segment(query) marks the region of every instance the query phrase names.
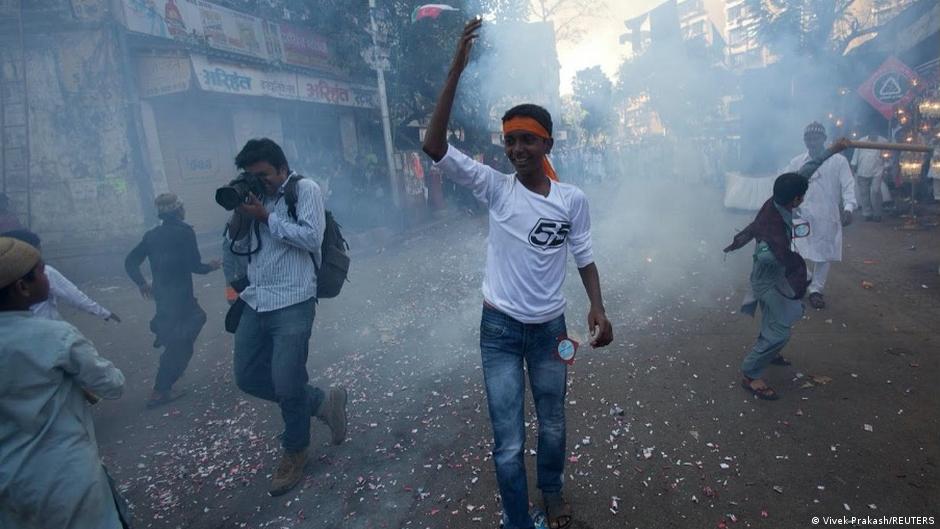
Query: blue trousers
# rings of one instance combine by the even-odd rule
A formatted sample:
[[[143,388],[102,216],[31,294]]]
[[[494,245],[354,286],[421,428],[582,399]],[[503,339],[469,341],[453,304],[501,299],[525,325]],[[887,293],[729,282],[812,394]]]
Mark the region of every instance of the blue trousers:
[[[285,427],[282,444],[285,450],[293,452],[301,451],[309,445],[311,416],[315,414],[324,397],[323,391],[308,384],[309,379],[306,367],[309,341],[315,314],[316,299],[310,300],[269,312],[257,312],[249,306],[245,307],[234,339],[234,366],[236,383],[241,390],[253,396],[279,404]]]
[[[524,417],[525,369],[527,368],[538,420],[538,441],[537,464],[538,488],[544,493],[558,493],[562,490],[566,443],[564,404],[566,390],[567,366],[556,354],[558,339],[566,334],[564,315],[543,324],[524,324],[492,308],[484,307],[480,333],[483,371],[489,410],[494,436],[494,459],[502,504],[505,529],[527,529],[534,526],[529,514],[527,480],[524,459],[525,432]]]
[[[741,366],[742,373],[747,377],[753,379],[761,378],[767,366],[782,350],[790,340],[792,326],[803,317],[803,307],[800,301],[786,298],[774,289],[769,289],[756,299],[756,304],[761,308],[761,324],[760,333],[755,343],[745,357]],[[743,312],[753,315],[755,307],[753,303],[742,308]]]

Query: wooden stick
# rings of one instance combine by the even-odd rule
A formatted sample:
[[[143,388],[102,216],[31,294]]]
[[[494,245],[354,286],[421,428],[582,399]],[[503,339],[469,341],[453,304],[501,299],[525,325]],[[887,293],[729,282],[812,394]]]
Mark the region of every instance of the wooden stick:
[[[923,152],[928,153],[933,151],[932,147],[924,145],[920,145],[900,143],[888,143],[861,141],[848,141],[848,147],[862,149],[887,150],[904,151]]]

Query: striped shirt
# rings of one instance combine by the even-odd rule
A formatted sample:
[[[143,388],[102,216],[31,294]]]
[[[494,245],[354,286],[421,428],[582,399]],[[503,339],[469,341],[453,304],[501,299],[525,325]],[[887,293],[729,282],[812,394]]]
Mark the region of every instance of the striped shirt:
[[[316,296],[316,275],[314,261],[320,262],[320,249],[325,229],[325,215],[321,189],[312,179],[302,179],[297,182],[298,199],[296,206],[297,221],[290,217],[284,195],[289,178],[282,185],[274,197],[263,197],[264,205],[269,213],[268,224],[260,223],[260,250],[251,256],[248,265],[248,277],[250,284],[239,296],[257,312],[273,311],[309,300]],[[259,241],[249,241],[253,250]],[[255,233],[252,228],[250,237],[255,238]]]

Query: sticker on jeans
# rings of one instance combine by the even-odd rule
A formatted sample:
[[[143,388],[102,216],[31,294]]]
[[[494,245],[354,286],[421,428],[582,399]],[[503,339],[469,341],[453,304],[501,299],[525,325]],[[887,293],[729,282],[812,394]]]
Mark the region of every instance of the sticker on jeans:
[[[557,357],[568,365],[573,365],[578,346],[578,342],[571,339],[566,336],[562,336],[558,338],[558,345],[556,351]]]

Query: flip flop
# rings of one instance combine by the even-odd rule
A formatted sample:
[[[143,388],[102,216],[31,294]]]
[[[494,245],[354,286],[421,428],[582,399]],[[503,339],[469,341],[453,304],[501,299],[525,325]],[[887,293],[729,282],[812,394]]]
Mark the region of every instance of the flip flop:
[[[751,383],[753,380],[746,377],[742,380],[742,387],[761,400],[767,400],[771,401],[778,400],[779,396],[774,389],[768,386],[763,388],[755,388],[751,387]]]
[[[570,526],[573,519],[571,505],[566,501],[562,495],[559,494],[548,497],[542,495],[545,502],[545,508],[549,529],[564,529]]]

